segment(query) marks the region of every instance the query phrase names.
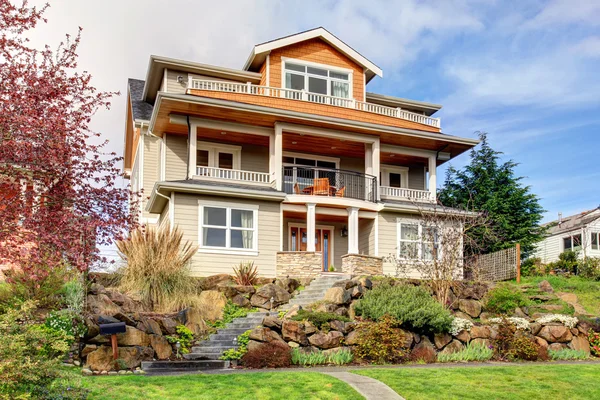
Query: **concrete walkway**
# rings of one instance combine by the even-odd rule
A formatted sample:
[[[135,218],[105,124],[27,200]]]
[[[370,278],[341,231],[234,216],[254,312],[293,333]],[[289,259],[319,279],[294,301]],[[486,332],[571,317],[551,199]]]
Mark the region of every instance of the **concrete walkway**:
[[[355,374],[348,372],[325,372],[325,374],[336,378],[346,383],[353,388],[368,400],[404,400],[404,398],[399,395],[388,386],[378,380],[368,377]]]

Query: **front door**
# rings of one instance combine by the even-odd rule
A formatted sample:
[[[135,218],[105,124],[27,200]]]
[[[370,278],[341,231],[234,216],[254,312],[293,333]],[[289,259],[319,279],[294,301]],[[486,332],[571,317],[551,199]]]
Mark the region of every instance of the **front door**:
[[[315,229],[315,251],[322,252],[323,267],[323,271],[328,271],[329,266],[333,264],[333,256],[332,252],[333,244],[333,237],[331,229]],[[306,228],[300,227],[291,227],[290,246],[290,251],[307,251],[307,233]]]

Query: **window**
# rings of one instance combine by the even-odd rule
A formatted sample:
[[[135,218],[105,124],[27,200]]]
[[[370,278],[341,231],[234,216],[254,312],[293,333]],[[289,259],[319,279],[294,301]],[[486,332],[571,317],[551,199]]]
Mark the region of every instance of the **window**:
[[[569,251],[567,250],[575,251],[580,249],[581,247],[581,234],[574,234],[576,235],[571,235],[563,238],[563,251]]]
[[[200,206],[200,248],[207,248],[239,251],[250,250],[257,251],[257,209],[248,209],[233,207],[207,206]]]
[[[196,163],[197,167],[207,167],[239,170],[241,167],[241,147],[237,146],[206,142],[197,142],[197,148]],[[202,174],[201,170],[198,174]]]
[[[304,158],[309,155],[303,155],[291,153],[287,153],[283,158],[283,163],[287,168],[284,168],[284,182],[291,185],[298,183],[301,188],[312,185],[315,178],[330,178],[330,184],[335,185],[336,173],[330,170],[338,169],[339,159],[324,157],[317,159]],[[290,167],[298,167],[296,168],[289,168]],[[301,168],[303,167],[310,167],[308,168]]]
[[[305,90],[311,93],[338,97],[343,98],[351,98],[350,88],[351,73],[337,70],[332,70],[326,67],[317,67],[302,65],[301,63],[286,61],[284,65],[285,81],[285,88],[296,90]],[[318,101],[316,98],[311,101]]]
[[[398,188],[408,188],[408,174],[409,168],[407,167],[386,165],[381,165],[381,176],[380,178],[382,187],[383,186]]]
[[[391,187],[400,188],[402,183],[401,176],[401,174],[395,173],[390,173],[389,176],[389,186]]]
[[[433,260],[436,253],[439,260],[440,255],[439,251],[440,249],[439,242],[440,240],[437,228],[432,227],[411,221],[398,221],[398,256],[400,259],[415,260]]]
[[[591,235],[591,249],[594,250],[600,250],[600,232],[592,232]]]

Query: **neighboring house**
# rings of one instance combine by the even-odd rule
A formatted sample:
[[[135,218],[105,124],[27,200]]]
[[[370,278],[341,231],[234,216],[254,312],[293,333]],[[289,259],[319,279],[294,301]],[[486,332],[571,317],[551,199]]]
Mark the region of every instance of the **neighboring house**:
[[[580,213],[569,217],[564,218],[559,213],[559,219],[542,225],[547,228],[547,235],[545,239],[538,244],[533,257],[539,257],[543,263],[550,263],[558,260],[560,253],[569,250],[577,251],[580,257],[600,257],[600,206],[598,208]]]
[[[139,212],[144,222],[152,224],[167,220],[183,229],[186,238],[200,247],[191,267],[196,276],[231,272],[234,265],[244,261],[254,261],[262,275],[313,275],[329,269],[394,273],[394,264],[383,262],[381,257],[393,254],[402,257],[400,241],[423,258],[430,257],[433,244],[414,241],[413,232],[419,232],[419,207],[432,207],[436,198],[436,167],[473,147],[479,141],[443,134],[439,119],[433,116],[442,106],[367,92],[367,84],[376,76],[382,77],[382,69],[321,27],[254,46],[244,67],[238,70],[151,55],[145,81],[129,79],[124,162],[125,173],[135,191],[144,190],[144,201]]]

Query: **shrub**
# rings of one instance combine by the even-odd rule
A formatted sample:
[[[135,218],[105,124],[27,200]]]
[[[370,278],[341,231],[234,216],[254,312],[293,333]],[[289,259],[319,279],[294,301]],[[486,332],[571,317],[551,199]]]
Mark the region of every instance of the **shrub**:
[[[223,310],[223,317],[221,320],[211,321],[206,321],[207,325],[216,329],[220,329],[223,328],[237,318],[242,318],[246,317],[249,313],[257,310],[256,308],[250,309],[239,306],[228,300]]]
[[[258,276],[258,272],[257,268],[254,264],[254,262],[241,262],[238,267],[233,267],[234,273],[234,279],[238,285],[251,286],[255,284],[257,280]]]
[[[347,317],[343,316],[333,313],[321,312],[313,312],[302,309],[290,319],[297,321],[308,321],[310,322],[319,329],[329,330],[329,322],[336,320],[344,322],[348,322],[351,320]]]
[[[600,333],[594,331],[594,330],[590,329],[588,333],[588,338],[590,346],[591,354],[597,357],[600,357]]]
[[[183,325],[178,325],[176,328],[176,335],[172,335],[166,336],[167,341],[172,344],[179,342],[180,346],[180,350],[182,354],[187,354],[193,342],[194,338],[193,333],[190,329]]]
[[[509,323],[513,325],[516,329],[521,330],[528,330],[530,327],[529,321],[527,319],[519,317],[510,317],[506,318],[490,318],[489,321],[490,323],[497,324]]]
[[[352,362],[354,356],[351,350],[347,349],[343,349],[333,352],[326,353],[320,350],[308,352],[303,351],[299,348],[293,348],[291,354],[291,363],[295,365],[310,366],[327,364],[344,365]]]
[[[521,266],[521,274],[523,277],[532,276],[538,274],[543,271],[543,266],[540,258],[530,257],[522,261]]]
[[[582,350],[577,350],[567,348],[556,350],[548,350],[549,355],[552,360],[584,360],[588,358],[588,354]]]
[[[448,310],[435,300],[427,290],[421,287],[406,285],[391,286],[387,284],[383,284],[367,292],[361,300],[357,301],[355,309],[356,314],[376,321],[381,319],[385,315],[389,315],[401,322],[402,327],[418,333],[433,333],[448,332],[451,326],[452,318]]]
[[[358,357],[378,363],[397,363],[406,360],[410,350],[407,346],[405,332],[400,328],[400,321],[388,315],[384,315],[376,322],[362,322],[358,328],[359,332],[355,348],[355,352]]]
[[[556,270],[564,272],[577,273],[578,259],[578,252],[576,251],[567,250],[559,254],[559,260],[548,264],[547,266],[550,271]]]
[[[493,349],[484,345],[485,344],[477,343],[473,344],[469,343],[464,349],[454,353],[439,353],[436,359],[440,362],[458,362],[481,361],[486,361],[491,359],[493,355]]]
[[[247,330],[247,331],[243,333],[237,337],[237,343],[239,347],[236,349],[231,349],[225,350],[220,358],[222,360],[239,360],[245,355],[248,350],[247,347],[251,330]]]
[[[72,342],[84,336],[87,331],[87,327],[81,315],[73,311],[64,309],[66,310],[52,311],[44,322],[46,326],[55,330],[64,332],[67,335],[73,338]]]
[[[0,399],[37,398],[61,398],[59,394],[67,390],[64,386],[66,381],[64,370],[60,368],[62,358],[68,351],[73,338],[61,330],[57,330],[45,325],[33,323],[34,302],[28,301],[17,308],[7,309],[0,316],[0,381]],[[86,394],[74,386],[72,393]]]
[[[75,278],[65,283],[63,287],[63,291],[65,303],[68,309],[77,313],[82,313],[86,294],[85,286],[82,275]]]
[[[521,307],[527,305],[527,300],[523,293],[518,289],[507,284],[503,284],[489,291],[486,297],[486,302],[485,307],[487,311],[500,314],[508,314],[514,312],[517,307]]]
[[[62,292],[63,285],[73,277],[74,271],[65,264],[52,267],[44,264],[40,264],[28,268],[27,272],[23,271],[11,271],[7,281],[11,284],[10,289],[14,297],[13,302],[17,299],[23,301],[32,300],[36,302],[37,306],[45,308],[55,308],[63,303]],[[34,280],[32,273],[36,274]]]
[[[263,343],[261,344],[246,353],[242,358],[243,365],[249,368],[274,368],[289,367],[291,363],[291,350],[287,344],[279,341],[273,341],[275,342]]]
[[[584,278],[593,280],[598,281],[600,280],[600,258],[595,257],[593,258],[587,258],[584,260],[579,262],[578,269],[578,275]]]
[[[196,251],[196,247],[189,242],[183,243],[183,233],[176,227],[172,229],[168,223],[164,223],[157,227],[139,228],[133,231],[127,240],[117,241],[117,247],[121,256],[128,263],[120,270],[121,276],[120,285],[123,290],[136,293],[142,300],[157,311],[175,311],[190,306],[196,305],[197,298],[194,281],[190,279],[188,265]]]
[[[578,321],[578,317],[571,317],[566,315],[560,314],[546,314],[536,319],[536,323],[537,322],[543,325],[548,323],[555,322],[560,322],[565,326],[569,328],[573,328],[577,325]]]
[[[507,359],[516,330],[515,326],[504,319],[503,320],[504,322],[498,325],[496,337],[493,342],[494,344],[494,355],[496,359],[503,360]]]
[[[538,346],[534,339],[527,336],[516,336],[510,345],[510,349],[507,356],[511,359],[517,359],[530,361],[534,361],[538,359]]]

